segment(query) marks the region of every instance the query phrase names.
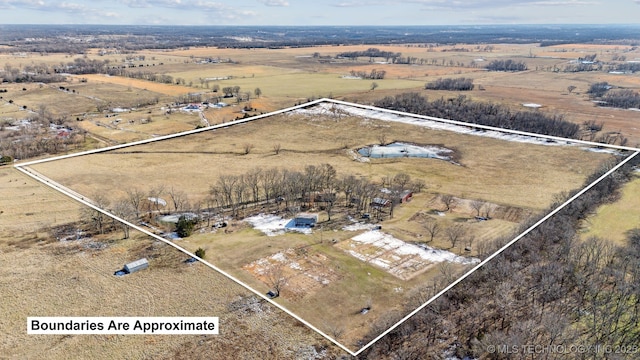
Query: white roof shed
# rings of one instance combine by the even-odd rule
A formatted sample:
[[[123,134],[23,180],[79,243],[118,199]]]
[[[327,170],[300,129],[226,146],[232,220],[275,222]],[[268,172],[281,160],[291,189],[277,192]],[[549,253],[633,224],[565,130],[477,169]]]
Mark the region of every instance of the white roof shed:
[[[149,264],[147,258],[143,258],[129,263],[124,266],[124,271],[127,273],[132,273],[137,271],[142,270],[147,268]]]

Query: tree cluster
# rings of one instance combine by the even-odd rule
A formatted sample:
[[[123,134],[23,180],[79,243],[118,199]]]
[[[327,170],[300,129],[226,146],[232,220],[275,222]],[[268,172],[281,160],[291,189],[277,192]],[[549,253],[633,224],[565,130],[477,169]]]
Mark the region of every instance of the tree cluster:
[[[363,71],[359,71],[351,70],[350,73],[351,76],[360,78],[365,79],[373,79],[375,80],[384,79],[386,72],[387,71],[381,70],[372,69],[370,72]]]
[[[508,71],[512,72],[523,71],[527,70],[527,64],[521,61],[516,61],[509,59],[506,60],[494,60],[489,63],[486,67],[487,70],[492,71]]]
[[[611,85],[610,85],[606,82],[598,82],[590,85],[589,89],[588,89],[587,93],[590,97],[595,98],[599,98],[605,95],[612,87]]]
[[[388,51],[382,51],[377,48],[369,48],[368,50],[362,51],[343,52],[338,54],[337,57],[349,58],[356,61],[358,57],[369,57],[372,62],[374,58],[384,58],[388,63],[392,59],[400,58],[401,54]]]
[[[580,131],[580,125],[565,121],[561,115],[550,116],[538,111],[513,111],[504,106],[490,103],[470,101],[466,96],[460,96],[446,100],[442,98],[431,101],[417,93],[404,93],[392,97],[388,96],[375,102],[374,105],[379,107],[418,114],[457,120],[477,124],[548,135],[570,138],[578,138]]]
[[[621,89],[608,92],[603,96],[601,98],[602,101],[598,105],[609,107],[613,107],[626,109],[633,108],[640,108],[640,94],[632,90],[628,89]]]
[[[402,191],[409,189],[418,192],[426,185],[419,181],[412,181],[407,174],[398,174],[392,177],[385,177],[382,184],[361,179],[351,175],[339,176],[333,166],[325,163],[318,166],[314,165],[308,165],[301,171],[273,168],[266,169],[256,168],[242,175],[221,175],[210,188],[211,198],[220,210],[230,212],[232,216],[237,216],[241,210],[251,205],[255,206],[273,203],[283,203],[285,208],[294,212],[298,209],[309,208],[317,204],[327,212],[330,220],[333,208],[339,202],[339,193],[343,194],[344,206],[354,208],[356,212],[373,212],[377,215],[384,210],[372,205],[373,199],[379,197],[388,199],[393,203]],[[389,190],[385,192],[380,191],[384,188]]]
[[[599,344],[621,349],[637,347],[640,337],[640,228],[629,232],[627,245],[619,246],[605,239],[594,238],[579,240],[577,235],[582,221],[598,206],[614,199],[620,186],[631,178],[634,160],[614,175],[608,177],[464,280],[464,284],[455,287],[379,341],[363,354],[363,358],[388,359],[435,359],[444,356],[462,358],[503,359],[509,358],[505,352],[490,351],[504,345],[520,349],[524,346],[586,346]],[[435,284],[415,293],[415,298],[408,308],[421,303],[434,294],[444,284]],[[565,352],[560,359],[584,359],[585,352]],[[509,237],[495,242],[486,252],[485,256],[502,246]],[[586,182],[591,182],[610,168],[605,167]],[[621,353],[615,359],[632,358],[633,354]],[[589,358],[610,358],[605,354],[593,354]],[[520,231],[533,224],[537,219],[531,219]],[[563,202],[563,197],[552,208]]]
[[[462,91],[469,91],[474,89],[473,79],[469,78],[459,77],[461,78],[441,78],[435,81],[426,84],[424,89],[433,90],[439,90]]]
[[[608,66],[608,71],[617,71],[633,73],[640,71],[640,63],[638,62],[623,62],[625,63],[620,63]]]

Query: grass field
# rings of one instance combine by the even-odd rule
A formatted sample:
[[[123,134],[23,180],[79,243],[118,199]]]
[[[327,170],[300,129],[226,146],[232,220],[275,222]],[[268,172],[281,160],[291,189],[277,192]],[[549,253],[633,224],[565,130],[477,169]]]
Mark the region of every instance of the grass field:
[[[585,221],[581,237],[584,239],[593,236],[612,241],[614,243],[621,246],[625,246],[627,237],[626,233],[630,230],[640,227],[640,196],[640,178],[636,174],[635,179],[625,185],[621,191],[620,198],[614,202],[600,206],[596,212]]]
[[[421,242],[425,233],[421,222],[443,206],[437,201],[439,194],[451,194],[459,198],[460,206],[439,220],[446,227],[458,222],[466,222],[477,246],[513,230],[522,219],[467,223],[474,215],[467,203],[472,199],[481,199],[502,207],[508,207],[531,213],[544,210],[558,193],[579,187],[587,176],[612,155],[591,152],[575,147],[534,145],[428,129],[419,126],[348,116],[337,118],[331,115],[285,114],[203,133],[92,155],[33,165],[36,171],[90,198],[99,192],[108,196],[112,203],[124,198],[128,189],[137,188],[145,192],[155,188],[174,188],[184,191],[192,203],[203,202],[218,176],[245,173],[258,165],[264,169],[271,167],[302,171],[306,165],[330,163],[340,175],[352,175],[378,182],[385,176],[406,172],[414,179],[422,179],[427,185],[427,190],[415,196],[410,204],[399,206],[394,219],[384,222],[384,231],[406,242]],[[211,261],[262,293],[270,288],[261,278],[247,269],[275,254],[293,249],[306,249],[304,254],[295,259],[299,263],[309,263],[311,258],[323,257],[322,265],[333,270],[330,282],[313,291],[307,291],[301,296],[296,290],[285,291],[277,301],[328,333],[336,326],[344,326],[340,340],[357,349],[356,343],[376,322],[408,301],[414,290],[434,281],[441,271],[437,266],[427,267],[426,271],[405,280],[351,257],[339,245],[356,235],[331,226],[333,230],[312,235],[289,234],[269,239],[242,222],[233,222],[228,231],[211,233],[206,230],[180,242],[193,252],[199,247],[205,248]],[[457,165],[441,160],[404,158],[373,160],[369,163],[355,162],[348,152],[377,142],[382,132],[391,140],[422,144],[434,144],[455,150]],[[452,248],[441,234],[431,245],[443,249]],[[357,312],[368,303],[375,304],[375,310],[365,318]],[[339,309],[323,306],[333,300],[344,305]],[[255,145],[249,154],[242,153],[246,142]],[[464,244],[450,250],[464,256]],[[281,144],[282,150],[276,155],[273,150],[273,144]],[[261,210],[249,207],[243,214],[257,213]],[[346,214],[339,214],[333,221],[346,221]],[[326,242],[320,242],[320,236],[326,236]]]
[[[367,59],[320,62],[312,55],[333,56],[341,52],[365,50],[371,45],[278,49],[236,49],[194,48],[172,51],[146,50],[137,52],[147,58],[134,64],[148,70],[185,79],[186,85],[168,85],[127,78],[98,75],[71,76],[64,84],[1,84],[0,122],[31,117],[42,106],[90,133],[85,147],[128,142],[191,129],[202,124],[198,115],[177,112],[167,115],[164,107],[186,93],[211,94],[200,79],[226,77],[231,79],[209,81],[209,86],[239,86],[252,97],[250,103],[259,113],[277,110],[314,97],[334,97],[368,104],[384,96],[415,90],[431,99],[467,96],[474,100],[495,102],[520,110],[523,103],[541,103],[539,111],[561,115],[578,124],[592,120],[604,123],[605,131],[620,131],[633,147],[640,145],[640,112],[596,107],[585,93],[592,82],[602,81],[637,91],[640,87],[639,75],[598,72],[564,73],[551,70],[585,55],[597,54],[600,61],[623,55],[629,60],[640,59],[640,50],[629,46],[568,44],[541,48],[538,44],[495,44],[490,47],[460,44],[449,46],[373,46],[426,60],[424,64],[408,65],[372,63]],[[109,245],[101,250],[87,249],[84,243],[58,243],[51,239],[50,228],[79,220],[80,205],[6,166],[0,169],[0,208],[0,262],[11,265],[0,267],[1,313],[9,315],[0,321],[0,354],[19,359],[45,352],[55,359],[74,352],[88,358],[121,358],[234,355],[245,359],[277,348],[276,358],[300,358],[298,342],[324,348],[326,343],[271,307],[261,305],[229,310],[248,295],[246,291],[199,264],[185,268],[180,255],[138,234],[130,241],[119,241],[119,234],[98,240]],[[426,182],[427,188],[409,203],[395,208],[394,218],[383,222],[384,231],[407,242],[423,242],[426,234],[422,224],[427,218],[436,218],[444,225],[468,222],[475,213],[467,204],[472,199],[484,199],[504,212],[490,221],[468,223],[475,238],[472,252],[464,252],[464,244],[450,250],[462,255],[474,256],[485,242],[513,231],[523,216],[545,210],[556,194],[580,187],[585,178],[611,156],[568,147],[552,147],[508,142],[358,118],[285,115],[239,126],[112,152],[41,164],[33,168],[90,198],[101,192],[113,201],[124,198],[128,189],[178,188],[186,192],[192,204],[202,203],[220,174],[242,174],[255,167],[302,170],[306,165],[331,164],[338,172],[374,180],[403,171]],[[290,234],[269,239],[244,223],[233,222],[229,233],[204,231],[180,242],[191,251],[203,246],[209,260],[264,293],[270,288],[262,279],[246,269],[250,265],[284,251],[306,247],[306,253],[295,252],[295,258],[310,276],[323,266],[334,270],[326,287],[297,276],[297,290],[285,287],[278,301],[350,347],[378,321],[392,314],[449,269],[434,268],[409,280],[401,280],[375,266],[360,261],[339,248],[355,234],[328,229],[309,235]],[[28,337],[24,332],[25,316],[66,315],[189,315],[221,316],[222,337]],[[383,132],[387,139],[445,146],[455,151],[460,166],[437,160],[386,159],[365,163],[354,162],[347,151],[376,143]],[[638,226],[638,180],[626,185],[619,202],[601,207],[585,226],[584,236],[602,236],[621,244],[627,230]],[[471,92],[426,91],[423,84],[439,77],[472,77],[477,88]],[[60,54],[0,55],[0,61],[15,68],[27,64],[72,62],[75,56]],[[152,270],[119,281],[110,274],[124,263],[142,254],[153,256]],[[481,68],[493,59],[513,59],[527,63],[529,70],[517,73],[487,72]],[[242,116],[241,105],[204,111],[210,124],[220,124]],[[368,71],[385,70],[387,74],[371,91],[372,80],[345,79],[351,70]],[[433,212],[441,209],[440,194],[453,194],[461,204],[441,218]],[[105,105],[137,109],[107,118],[97,108]],[[88,53],[88,58],[124,63],[124,55],[97,56],[97,51]],[[198,57],[230,58],[234,63],[198,64]],[[430,245],[444,250],[451,247],[442,233]],[[243,345],[249,335],[265,340],[250,349]],[[371,302],[370,316],[362,316],[357,311]],[[243,147],[250,142],[255,148],[244,156]],[[455,64],[477,62],[477,68]],[[282,151],[276,155],[272,148],[282,144]],[[259,99],[253,95],[257,87],[263,92]],[[335,218],[347,223],[344,214]]]

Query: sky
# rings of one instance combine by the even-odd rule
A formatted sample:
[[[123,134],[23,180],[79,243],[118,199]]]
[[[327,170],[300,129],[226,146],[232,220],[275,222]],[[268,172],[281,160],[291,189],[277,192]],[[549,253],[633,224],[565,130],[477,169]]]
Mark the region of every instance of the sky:
[[[461,25],[484,24],[640,24],[640,0],[387,0],[166,0],[0,0],[0,24],[105,24],[138,25],[365,25]]]

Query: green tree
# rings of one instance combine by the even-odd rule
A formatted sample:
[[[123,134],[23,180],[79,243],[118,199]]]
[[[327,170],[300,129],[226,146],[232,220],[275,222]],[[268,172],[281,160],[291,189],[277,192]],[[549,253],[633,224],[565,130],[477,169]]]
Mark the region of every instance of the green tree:
[[[178,220],[176,227],[176,232],[179,237],[184,238],[190,236],[193,232],[197,223],[197,219],[185,216],[186,215],[181,215]]]
[[[206,251],[202,248],[200,247],[195,251],[195,255],[200,258],[203,259],[205,257]]]
[[[8,164],[13,162],[13,158],[12,157],[7,155],[4,155],[0,157],[0,165],[3,165]]]

